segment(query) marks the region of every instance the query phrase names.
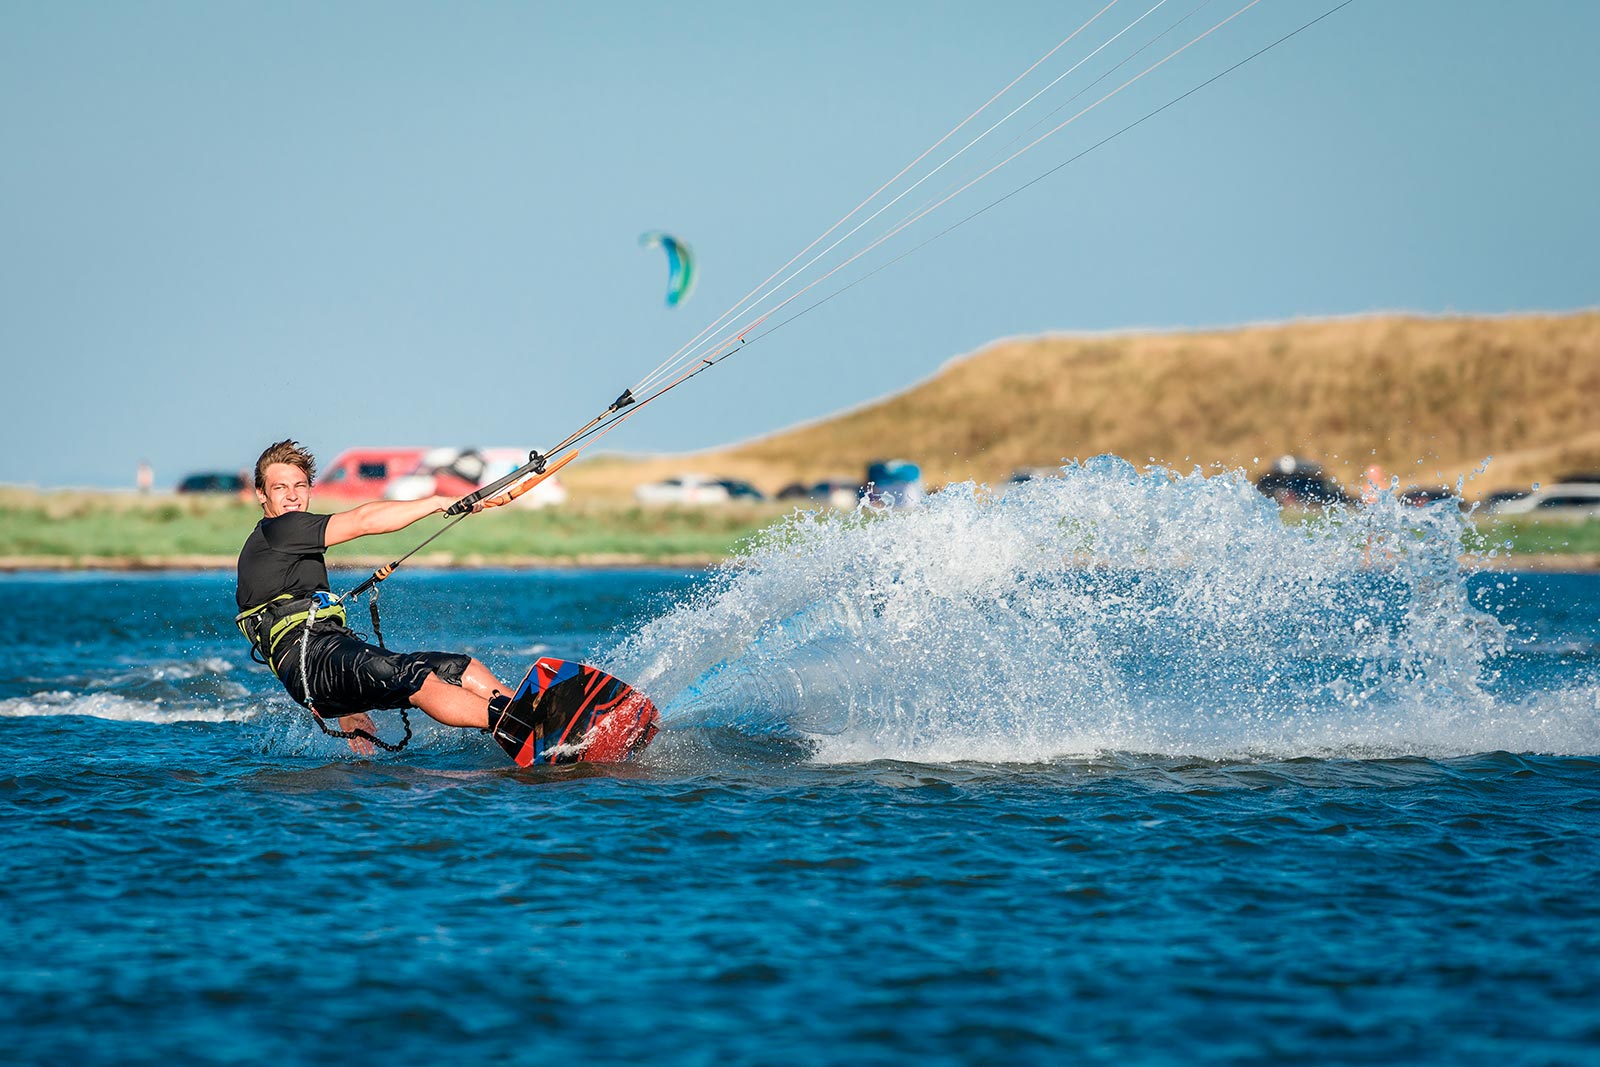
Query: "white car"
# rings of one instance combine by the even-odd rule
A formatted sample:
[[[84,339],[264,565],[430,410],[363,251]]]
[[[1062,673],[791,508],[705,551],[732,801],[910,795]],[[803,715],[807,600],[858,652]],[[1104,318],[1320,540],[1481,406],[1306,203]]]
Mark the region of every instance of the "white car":
[[[635,496],[638,503],[645,505],[698,505],[727,504],[730,499],[729,489],[718,480],[705,475],[685,474],[658,482],[643,484],[636,487]]]
[[[1541,487],[1523,496],[1497,501],[1489,506],[1492,515],[1535,515],[1543,517],[1577,518],[1600,517],[1600,482],[1565,482]]]

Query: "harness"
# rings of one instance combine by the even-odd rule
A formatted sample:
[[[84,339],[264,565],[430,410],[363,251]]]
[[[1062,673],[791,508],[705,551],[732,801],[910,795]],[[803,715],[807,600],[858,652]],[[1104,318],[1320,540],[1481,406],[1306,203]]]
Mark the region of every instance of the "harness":
[[[296,627],[300,627],[299,654],[303,704],[313,712],[314,719],[326,735],[342,738],[363,738],[388,751],[396,752],[405,748],[412,736],[409,715],[401,708],[405,734],[398,744],[391,744],[363,729],[348,731],[330,729],[313,705],[308,668],[308,650],[311,633],[317,618],[334,619],[342,626],[348,623],[343,601],[327,591],[317,591],[309,597],[296,597],[292,594],[281,594],[264,604],[247,609],[236,616],[236,626],[251,645],[252,659],[269,667],[276,674],[280,671],[276,657],[279,647]],[[375,589],[370,604],[374,632],[380,648],[384,647],[378,616],[377,595]]]
[[[332,600],[328,594],[320,592],[310,597],[296,597],[292,594],[281,594],[264,604],[250,608],[236,616],[236,625],[252,647],[252,658],[278,672],[275,656],[279,646],[295,627],[304,625],[307,638],[315,617],[336,618],[341,625],[346,624],[346,613],[342,604]],[[308,706],[310,696],[307,688],[306,693]]]

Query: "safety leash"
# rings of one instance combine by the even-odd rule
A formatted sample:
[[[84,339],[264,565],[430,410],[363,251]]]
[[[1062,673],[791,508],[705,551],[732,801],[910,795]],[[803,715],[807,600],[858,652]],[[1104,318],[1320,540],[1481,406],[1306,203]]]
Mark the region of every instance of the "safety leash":
[[[365,729],[346,730],[330,728],[314,707],[309,679],[308,660],[309,641],[319,607],[331,606],[344,598],[335,599],[330,593],[320,591],[313,595],[308,616],[302,627],[299,655],[303,702],[324,734],[341,739],[364,739],[389,752],[402,752],[414,735],[406,708],[399,709],[405,732],[398,744],[391,744]],[[375,587],[369,605],[375,632],[380,648],[384,647],[378,624],[377,591]]]

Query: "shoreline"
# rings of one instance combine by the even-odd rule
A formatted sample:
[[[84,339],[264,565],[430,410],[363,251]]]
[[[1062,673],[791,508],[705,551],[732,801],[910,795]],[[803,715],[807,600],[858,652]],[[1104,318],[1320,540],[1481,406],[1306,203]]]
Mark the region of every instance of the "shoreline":
[[[510,557],[468,556],[459,559],[447,553],[415,557],[407,561],[409,567],[454,570],[609,569],[662,568],[706,568],[725,561],[725,557],[697,554],[660,556],[626,553],[600,553],[575,556],[520,556]],[[0,557],[0,574],[30,572],[104,571],[108,572],[233,571],[238,564],[235,556],[195,555],[159,556],[71,556],[53,555]],[[329,570],[345,568],[376,569],[392,562],[389,556],[361,556],[329,560]]]
[[[498,556],[470,555],[459,558],[445,552],[408,560],[412,567],[442,570],[534,570],[683,568],[706,569],[728,561],[735,557],[700,554],[657,556],[631,553],[601,553],[572,556]],[[95,571],[130,573],[181,571],[231,571],[238,565],[235,556],[195,555],[158,556],[0,556],[0,573]],[[1470,569],[1491,572],[1600,573],[1600,552],[1534,554],[1464,557],[1461,563]],[[377,569],[391,562],[387,556],[357,556],[330,561],[330,568]]]

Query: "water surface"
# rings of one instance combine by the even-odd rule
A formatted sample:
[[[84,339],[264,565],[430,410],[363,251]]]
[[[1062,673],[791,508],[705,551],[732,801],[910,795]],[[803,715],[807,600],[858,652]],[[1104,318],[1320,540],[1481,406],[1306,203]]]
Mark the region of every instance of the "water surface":
[[[1239,479],[1141,475],[1107,462],[1006,496],[947,490],[915,514],[806,520],[723,571],[401,572],[384,590],[384,630],[393,645],[470,650],[511,681],[542,653],[589,658],[637,681],[663,704],[667,727],[643,759],[631,765],[518,771],[482,736],[421,722],[406,752],[363,761],[317,732],[248,655],[233,626],[230,575],[11,575],[0,580],[13,619],[0,660],[0,805],[9,845],[0,856],[0,1034],[13,1062],[137,1063],[539,1061],[707,1063],[1600,1063],[1600,577],[1461,572],[1459,516],[1391,509],[1309,527],[1287,525]]]

